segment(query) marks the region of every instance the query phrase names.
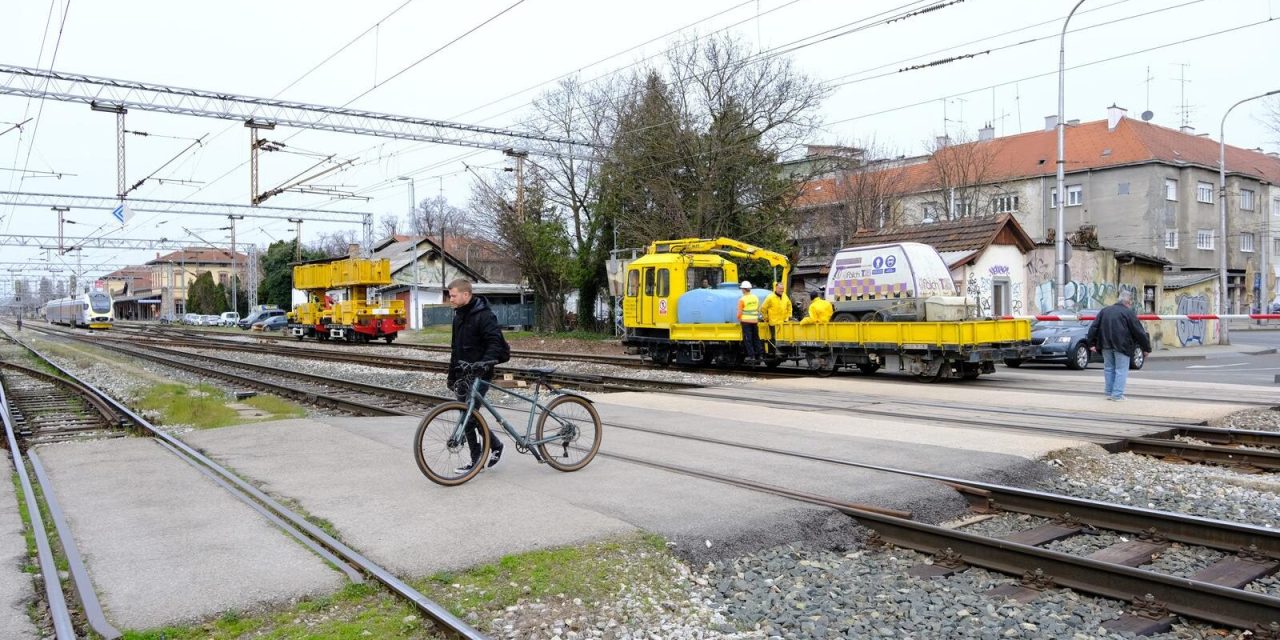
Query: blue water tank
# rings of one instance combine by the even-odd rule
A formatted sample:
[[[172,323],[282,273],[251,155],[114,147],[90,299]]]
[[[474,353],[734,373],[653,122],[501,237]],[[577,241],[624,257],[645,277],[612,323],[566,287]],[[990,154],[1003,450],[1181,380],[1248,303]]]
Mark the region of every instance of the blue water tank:
[[[684,324],[732,323],[737,323],[737,305],[741,295],[740,289],[733,283],[723,283],[714,289],[697,289],[681,295],[677,302],[677,322]],[[764,289],[752,289],[753,294],[762,302],[769,292]]]

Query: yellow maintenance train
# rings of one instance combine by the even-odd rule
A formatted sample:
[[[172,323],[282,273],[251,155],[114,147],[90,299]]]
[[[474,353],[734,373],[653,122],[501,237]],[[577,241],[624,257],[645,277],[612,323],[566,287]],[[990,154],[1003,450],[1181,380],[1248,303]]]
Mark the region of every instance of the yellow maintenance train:
[[[622,308],[625,331],[623,343],[631,354],[639,354],[657,364],[738,366],[743,363],[742,330],[735,317],[740,295],[738,266],[732,259],[763,261],[771,268],[773,283],[789,284],[790,266],[786,256],[728,238],[706,239],[690,238],[653,242],[644,255],[627,264]],[[970,317],[973,308],[961,298],[938,296],[923,302],[924,315],[920,320],[897,322],[804,322],[760,323],[759,331],[766,350],[765,364],[772,367],[791,361],[826,376],[841,368],[855,368],[870,375],[891,359],[921,380],[970,379],[993,372],[995,363],[1003,358],[1018,357],[1030,348],[1030,321],[1018,319],[982,319]],[[773,287],[753,290],[753,294],[762,299]]]

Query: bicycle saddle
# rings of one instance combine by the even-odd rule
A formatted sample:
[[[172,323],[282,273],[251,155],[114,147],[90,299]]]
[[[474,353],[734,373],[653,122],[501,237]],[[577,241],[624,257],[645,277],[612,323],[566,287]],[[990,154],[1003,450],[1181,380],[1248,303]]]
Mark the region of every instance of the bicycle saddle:
[[[531,368],[530,371],[543,376],[549,375],[555,372],[557,368],[551,367],[543,367],[539,368]]]

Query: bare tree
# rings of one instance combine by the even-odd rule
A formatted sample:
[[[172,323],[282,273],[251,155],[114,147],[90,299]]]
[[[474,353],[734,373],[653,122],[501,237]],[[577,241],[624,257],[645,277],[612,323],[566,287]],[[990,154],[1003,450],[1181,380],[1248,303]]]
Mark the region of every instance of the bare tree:
[[[940,192],[941,205],[938,218],[950,220],[983,215],[989,212],[991,195],[995,192],[991,185],[994,148],[990,141],[973,141],[964,136],[953,139],[944,136],[926,144],[930,154],[931,188]]]
[[[351,245],[361,243],[355,230],[347,229],[345,230],[319,234],[316,240],[308,245],[311,250],[324,256],[333,258],[349,255]]]
[[[383,214],[379,219],[379,225],[381,233],[385,237],[396,237],[400,221],[396,214]]]
[[[473,230],[466,211],[451,204],[445,196],[439,195],[419,202],[408,225],[408,230],[415,235],[433,238],[439,238],[442,232],[448,237],[473,236]]]
[[[832,229],[839,245],[843,245],[857,232],[895,227],[902,223],[903,211],[898,198],[902,195],[905,185],[903,168],[891,159],[897,157],[897,153],[872,139],[859,143],[856,147],[863,150],[862,161],[854,164],[836,175],[833,184],[838,205],[834,208]]]

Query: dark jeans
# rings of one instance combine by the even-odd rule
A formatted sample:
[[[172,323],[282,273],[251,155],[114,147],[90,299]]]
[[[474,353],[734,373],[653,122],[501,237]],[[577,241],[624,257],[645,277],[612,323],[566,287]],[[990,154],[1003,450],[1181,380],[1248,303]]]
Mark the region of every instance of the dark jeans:
[[[761,359],[763,355],[763,348],[759,336],[757,323],[741,323],[743,338],[743,347],[745,355],[747,359]]]
[[[473,415],[464,431],[469,449],[472,464],[476,463],[480,458],[482,446],[481,447],[480,425]],[[491,453],[501,453],[504,444],[498,438],[494,429],[490,429]],[[464,404],[468,402],[469,386],[459,391],[455,389],[455,394],[458,400]],[[488,389],[487,385],[482,385],[479,395],[482,397],[487,394]],[[473,413],[477,414],[482,410],[478,402]]]

